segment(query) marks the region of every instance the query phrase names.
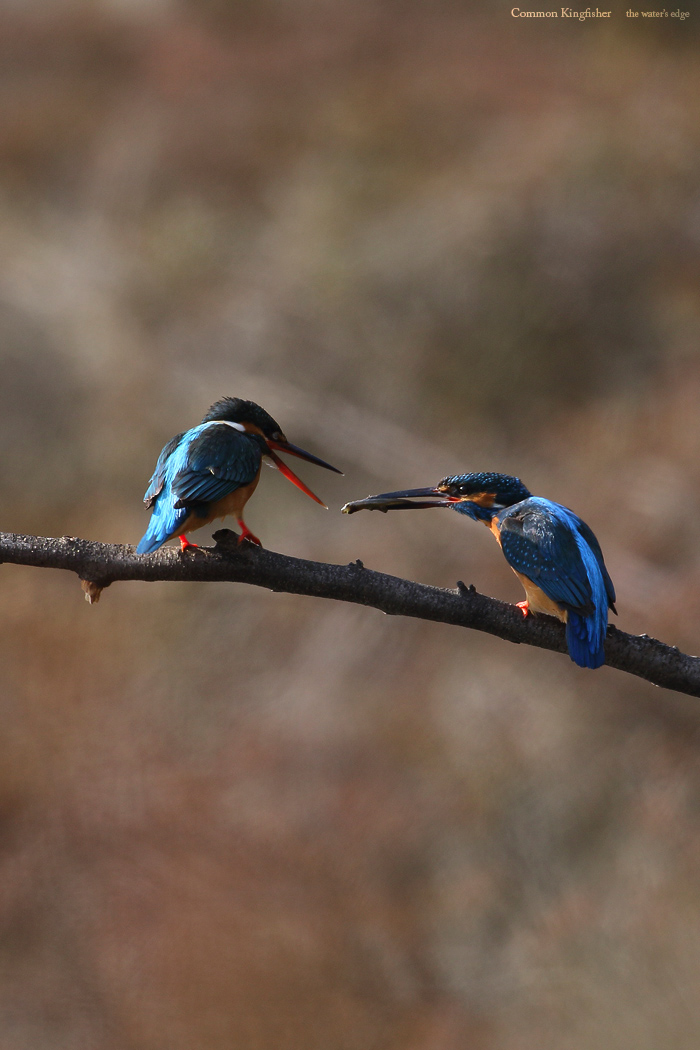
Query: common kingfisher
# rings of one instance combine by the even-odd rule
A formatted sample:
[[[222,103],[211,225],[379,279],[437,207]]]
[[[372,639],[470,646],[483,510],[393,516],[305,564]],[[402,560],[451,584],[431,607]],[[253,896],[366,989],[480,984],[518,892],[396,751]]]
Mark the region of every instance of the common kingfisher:
[[[148,528],[137,547],[137,553],[152,553],[176,535],[180,538],[182,550],[198,546],[187,541],[186,534],[222,517],[234,515],[241,530],[238,543],[245,539],[259,545],[260,541],[248,528],[243,520],[244,507],[258,485],[263,459],[266,455],[285,477],[322,506],[326,506],[277,455],[276,451],[288,453],[338,473],[343,473],[323,460],[288,442],[278,423],[255,402],[225,396],[210,407],[201,424],[175,436],[162,449],[144,498],[145,505],[153,510]]]
[[[506,559],[525,589],[526,600],[517,604],[524,615],[542,613],[555,617],[566,624],[566,639],[570,658],[581,667],[596,668],[604,664],[604,647],[609,607],[615,613],[615,592],[597,539],[589,526],[570,509],[544,498],[532,496],[520,479],[505,474],[482,472],[445,477],[436,487],[386,493],[346,504],[342,509],[345,514],[365,509],[386,511],[396,509],[434,507],[448,507],[486,525],[491,529]]]

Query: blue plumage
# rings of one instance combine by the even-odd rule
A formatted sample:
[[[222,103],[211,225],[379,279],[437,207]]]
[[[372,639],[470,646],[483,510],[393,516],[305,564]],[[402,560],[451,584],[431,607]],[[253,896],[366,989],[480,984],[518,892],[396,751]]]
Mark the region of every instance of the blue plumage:
[[[189,515],[193,513],[206,520],[209,505],[253,482],[258,474],[262,460],[263,449],[258,434],[244,432],[228,423],[215,421],[201,424],[171,440],[162,451],[143,501],[153,510],[149,527],[137,547],[137,553],[149,553],[156,550],[181,529]]]
[[[615,594],[598,542],[591,530],[576,514],[564,506],[539,497],[530,497],[522,502],[499,512],[497,518],[501,545],[507,561],[516,572],[520,573],[542,590],[558,607],[567,613],[567,645],[572,659],[582,667],[595,668],[604,664],[604,646],[609,607],[614,608]]]

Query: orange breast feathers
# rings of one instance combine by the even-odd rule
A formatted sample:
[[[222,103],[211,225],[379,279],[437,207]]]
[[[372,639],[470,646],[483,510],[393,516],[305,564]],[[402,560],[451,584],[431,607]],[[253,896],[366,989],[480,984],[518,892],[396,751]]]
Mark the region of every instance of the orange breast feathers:
[[[495,515],[490,521],[485,521],[484,523],[492,532],[498,543],[502,548],[502,544],[500,534],[500,523]]]
[[[514,569],[512,570],[520,581],[525,591],[530,613],[541,613],[552,616],[565,623],[568,619],[568,612],[562,608],[545,594],[542,589],[521,573]]]

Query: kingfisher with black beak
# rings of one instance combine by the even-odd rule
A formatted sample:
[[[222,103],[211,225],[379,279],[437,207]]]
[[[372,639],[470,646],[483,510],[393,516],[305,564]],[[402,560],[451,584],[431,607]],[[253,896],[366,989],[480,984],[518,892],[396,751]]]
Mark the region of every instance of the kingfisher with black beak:
[[[234,514],[241,530],[238,543],[245,539],[260,546],[260,541],[248,528],[243,519],[244,507],[258,485],[263,457],[268,457],[284,476],[320,505],[326,506],[292,471],[275,452],[280,451],[303,459],[337,473],[343,473],[323,460],[288,442],[278,423],[255,402],[225,396],[210,407],[201,424],[172,438],[161,452],[144,498],[145,505],[152,510],[149,527],[136,548],[138,554],[154,552],[172,537],[179,536],[182,550],[198,546],[187,540],[186,534],[208,524],[215,519]]]
[[[362,509],[387,511],[397,509],[447,507],[485,524],[493,533],[506,559],[525,589],[526,600],[517,604],[524,616],[541,613],[556,617],[566,624],[566,640],[570,657],[578,666],[595,669],[604,663],[604,646],[609,609],[615,612],[615,592],[597,539],[587,524],[568,508],[544,498],[532,496],[520,479],[505,474],[482,472],[445,477],[436,487],[384,493],[346,504],[342,509],[344,513],[353,513]]]

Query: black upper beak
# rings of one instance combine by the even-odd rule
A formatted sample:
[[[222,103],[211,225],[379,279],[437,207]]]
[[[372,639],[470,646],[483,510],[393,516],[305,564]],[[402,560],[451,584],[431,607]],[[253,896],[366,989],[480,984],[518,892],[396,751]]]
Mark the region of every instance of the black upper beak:
[[[437,488],[424,488],[420,489],[404,490],[367,497],[366,499],[349,502],[342,509],[342,513],[350,514],[363,509],[386,511],[394,509],[417,509],[429,507],[446,507],[457,501],[458,497],[450,497]]]
[[[281,451],[295,456],[325,468],[342,475],[342,471],[316,456],[286,441],[279,441],[267,440],[267,444],[271,449]]]

